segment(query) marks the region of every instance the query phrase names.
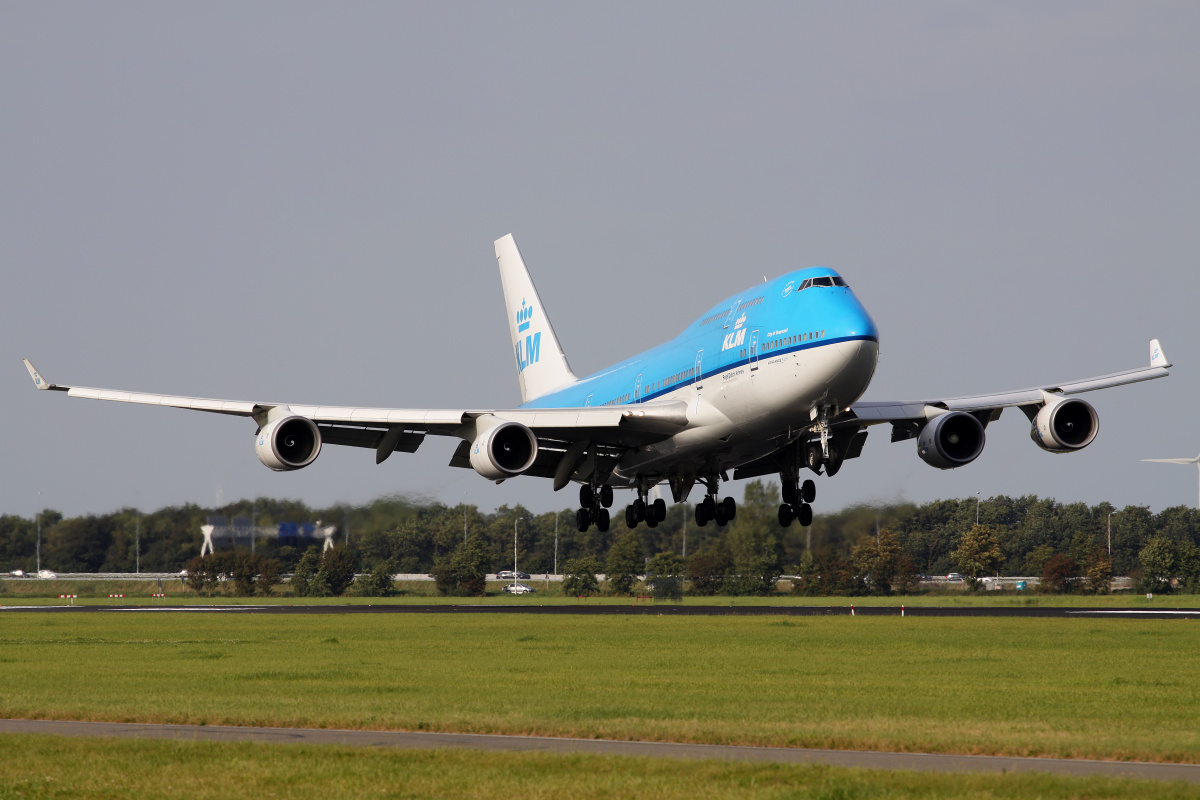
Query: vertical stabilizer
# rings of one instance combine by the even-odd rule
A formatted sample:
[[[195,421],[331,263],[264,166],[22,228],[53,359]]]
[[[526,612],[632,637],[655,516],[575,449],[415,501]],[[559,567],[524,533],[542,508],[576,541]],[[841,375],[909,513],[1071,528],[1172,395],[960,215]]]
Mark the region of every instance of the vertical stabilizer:
[[[522,402],[526,402],[576,381],[528,272],[513,237],[510,233],[494,243],[499,267],[522,395]]]

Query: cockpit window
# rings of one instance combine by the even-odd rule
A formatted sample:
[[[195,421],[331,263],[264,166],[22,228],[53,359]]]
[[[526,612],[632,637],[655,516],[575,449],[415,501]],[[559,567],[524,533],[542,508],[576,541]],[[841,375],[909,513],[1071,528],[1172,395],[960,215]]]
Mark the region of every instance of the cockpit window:
[[[841,287],[846,287],[847,285],[843,279],[836,276],[832,278],[834,286]]]
[[[818,287],[833,287],[833,282],[831,277],[827,277],[812,278],[812,285]]]
[[[796,290],[797,292],[812,287],[848,287],[842,278],[834,276],[832,277],[827,276],[807,279],[802,282]]]

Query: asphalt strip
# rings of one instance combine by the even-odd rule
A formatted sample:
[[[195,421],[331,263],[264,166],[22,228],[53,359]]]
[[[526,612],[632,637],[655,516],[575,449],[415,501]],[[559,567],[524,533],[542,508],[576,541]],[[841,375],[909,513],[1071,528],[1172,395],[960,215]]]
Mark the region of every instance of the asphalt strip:
[[[282,743],[423,749],[452,748],[499,752],[583,753],[597,755],[806,764],[886,770],[995,773],[1028,772],[1073,776],[1096,776],[1200,783],[1200,765],[1113,761],[857,751],[671,743],[499,735],[257,727],[182,725],[6,719],[0,721],[0,733],[43,734],[70,736],[196,741]]]

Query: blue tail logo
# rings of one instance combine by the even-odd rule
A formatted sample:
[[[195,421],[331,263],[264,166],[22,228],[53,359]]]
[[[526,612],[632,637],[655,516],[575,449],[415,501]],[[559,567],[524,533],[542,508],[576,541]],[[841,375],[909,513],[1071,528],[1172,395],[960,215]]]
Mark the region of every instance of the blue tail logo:
[[[533,315],[533,307],[527,307],[523,299],[522,308],[516,313],[517,332],[525,332],[530,326],[530,321]]]

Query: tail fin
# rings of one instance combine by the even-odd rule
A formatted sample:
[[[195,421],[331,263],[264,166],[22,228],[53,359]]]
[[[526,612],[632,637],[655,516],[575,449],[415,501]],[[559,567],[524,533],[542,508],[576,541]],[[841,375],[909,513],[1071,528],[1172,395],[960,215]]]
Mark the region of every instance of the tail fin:
[[[495,241],[495,245],[522,394],[522,402],[526,402],[576,381],[576,377],[571,370],[552,326],[526,268],[513,237],[509,234]]]

